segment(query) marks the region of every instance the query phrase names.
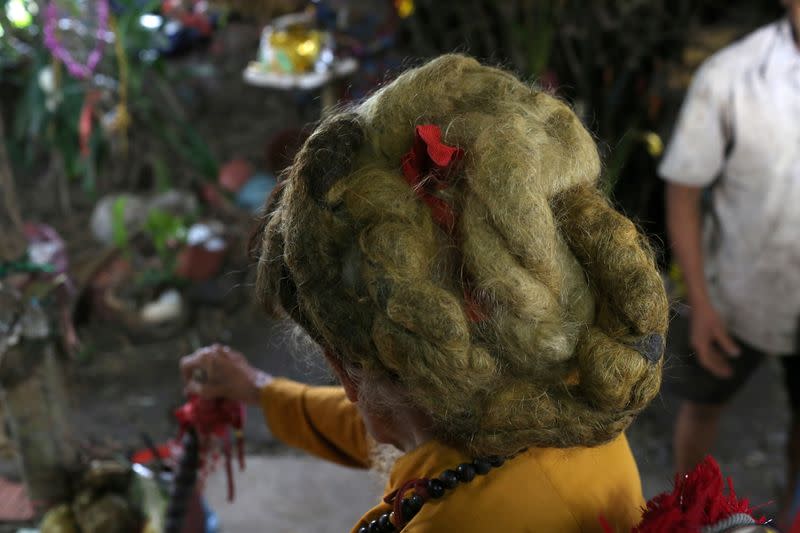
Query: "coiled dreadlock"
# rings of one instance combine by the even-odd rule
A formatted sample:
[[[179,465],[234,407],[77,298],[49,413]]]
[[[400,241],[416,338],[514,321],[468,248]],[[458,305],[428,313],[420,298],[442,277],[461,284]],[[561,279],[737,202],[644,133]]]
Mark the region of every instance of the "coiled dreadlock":
[[[394,380],[407,391],[409,400],[431,417],[437,437],[472,454],[509,454],[528,446],[593,446],[614,438],[659,391],[668,304],[650,249],[634,225],[611,207],[596,186],[601,166],[594,141],[568,106],[550,95],[525,85],[509,73],[458,55],[446,55],[405,73],[357,107],[328,116],[301,148],[286,178],[266,205],[262,230],[257,236],[258,290],[269,309],[282,308],[316,340],[347,365]],[[456,238],[440,229],[427,206],[403,178],[399,164],[414,142],[415,125],[438,124],[446,144],[462,148],[465,156],[452,186],[439,193],[458,212]],[[471,321],[465,301],[464,279],[486,317]]]

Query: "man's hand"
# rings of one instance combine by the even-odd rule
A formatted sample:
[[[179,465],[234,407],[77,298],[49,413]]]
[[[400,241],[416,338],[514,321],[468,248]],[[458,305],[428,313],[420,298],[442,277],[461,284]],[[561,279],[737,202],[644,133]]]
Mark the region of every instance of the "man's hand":
[[[709,304],[703,304],[692,308],[691,312],[690,335],[690,344],[695,351],[700,364],[710,372],[719,378],[730,378],[733,374],[733,370],[728,361],[728,357],[738,357],[740,349],[728,334],[723,322],[714,308]]]
[[[216,344],[200,349],[190,355],[183,357],[180,362],[181,373],[185,384],[187,393],[193,393],[205,398],[224,398],[255,405],[259,403],[261,389],[272,380],[271,376],[251,366],[242,354],[226,346]]]
[[[677,261],[683,272],[687,288],[688,300],[691,308],[690,343],[703,367],[719,378],[729,378],[734,374],[727,357],[738,357],[739,349],[728,334],[724,325],[717,312],[710,303],[704,270],[701,240],[701,221],[700,200],[703,188],[675,183],[669,183],[666,190],[667,226],[670,241]]]

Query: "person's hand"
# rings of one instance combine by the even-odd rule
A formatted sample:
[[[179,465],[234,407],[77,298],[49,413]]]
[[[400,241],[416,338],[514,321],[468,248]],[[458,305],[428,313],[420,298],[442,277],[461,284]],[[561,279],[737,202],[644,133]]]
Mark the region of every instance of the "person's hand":
[[[205,398],[223,398],[253,404],[259,404],[260,390],[271,381],[272,377],[250,365],[242,354],[226,346],[215,344],[200,349],[190,355],[183,357],[180,362],[181,373],[186,386],[185,390],[189,394],[193,393]]]
[[[733,370],[728,360],[729,357],[737,357],[741,351],[729,335],[720,317],[714,308],[709,303],[692,307],[690,329],[690,343],[701,365],[714,375],[723,379],[732,377]]]

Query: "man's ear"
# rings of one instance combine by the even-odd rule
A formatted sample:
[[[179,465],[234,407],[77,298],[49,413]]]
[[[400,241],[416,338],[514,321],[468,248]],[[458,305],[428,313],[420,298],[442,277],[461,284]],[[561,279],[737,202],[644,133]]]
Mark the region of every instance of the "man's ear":
[[[333,371],[344,388],[347,398],[353,403],[357,403],[359,387],[358,382],[353,379],[345,370],[341,360],[329,351],[325,349],[325,356]]]

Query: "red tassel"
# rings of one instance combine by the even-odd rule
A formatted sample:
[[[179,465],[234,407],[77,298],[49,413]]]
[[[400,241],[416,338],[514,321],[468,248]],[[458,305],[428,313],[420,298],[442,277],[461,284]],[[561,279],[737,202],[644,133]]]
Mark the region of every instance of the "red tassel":
[[[232,428],[236,442],[236,450],[240,469],[244,469],[244,446],[242,434],[245,412],[243,403],[221,399],[203,399],[196,396],[190,396],[188,402],[179,408],[175,414],[179,422],[182,434],[190,428],[194,429],[199,438],[203,469],[205,475],[213,465],[214,461],[209,461],[206,456],[214,451],[211,445],[214,439],[221,443],[224,455],[228,489],[228,500],[232,502],[235,494],[232,463],[233,459],[233,448],[230,431]]]
[[[719,466],[713,458],[709,456],[690,473],[676,476],[674,491],[657,496],[648,502],[641,523],[633,529],[633,533],[696,533],[703,527],[715,524],[735,514],[746,514],[752,516],[753,511],[747,499],[738,500],[731,479],[727,480],[728,492],[724,494],[724,485]],[[761,525],[766,521],[762,516],[755,521]]]

